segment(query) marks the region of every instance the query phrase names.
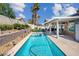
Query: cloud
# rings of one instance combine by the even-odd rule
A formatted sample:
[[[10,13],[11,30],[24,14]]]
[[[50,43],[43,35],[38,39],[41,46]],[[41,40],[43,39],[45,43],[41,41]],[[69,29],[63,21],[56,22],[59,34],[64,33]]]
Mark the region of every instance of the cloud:
[[[66,8],[72,6],[72,4],[70,3],[65,3],[67,4],[62,4],[64,8]]]
[[[25,7],[25,4],[23,3],[12,3],[14,4],[10,4],[14,11],[17,12],[18,11],[23,12]]]
[[[71,15],[76,13],[76,8],[75,8],[72,6],[68,7],[64,10],[64,15],[66,16]]]
[[[25,16],[21,13],[20,12],[19,17],[25,18]]]
[[[17,3],[19,4],[15,3],[15,5],[21,8],[25,8],[25,4],[23,3]]]
[[[77,9],[75,7],[74,8],[72,4],[54,4],[53,8],[53,12],[55,16],[68,16],[76,13]]]
[[[57,11],[61,11],[62,9],[62,8],[61,4],[54,4],[54,5],[53,9]]]
[[[53,12],[55,16],[59,16],[61,14],[57,11],[53,10]]]
[[[55,16],[59,16],[60,14],[61,9],[62,11],[62,5],[60,4],[54,4],[53,11],[53,12]]]
[[[25,10],[23,8],[15,7],[13,7],[13,9],[16,13],[18,11],[23,12]]]
[[[12,3],[9,5],[13,8],[14,12],[18,14],[19,16],[18,17],[26,18],[25,17],[21,12],[24,12],[24,8],[27,6],[23,3]]]
[[[48,9],[45,7],[44,10],[45,11]]]

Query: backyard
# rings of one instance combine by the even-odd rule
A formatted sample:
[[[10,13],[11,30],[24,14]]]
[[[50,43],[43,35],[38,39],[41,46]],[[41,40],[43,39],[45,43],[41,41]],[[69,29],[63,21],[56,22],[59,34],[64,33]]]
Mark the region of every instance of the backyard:
[[[64,4],[58,3],[59,4],[52,3],[48,4],[50,3],[32,3],[34,4],[30,3],[29,4],[25,3],[21,5],[23,6],[21,6],[18,4],[0,3],[0,56],[79,56],[79,31],[78,33],[79,27],[79,7],[77,2],[77,4],[73,3],[74,4],[67,4],[69,5],[62,3]],[[19,8],[23,7],[22,8],[22,9]],[[52,12],[53,10],[53,14]]]

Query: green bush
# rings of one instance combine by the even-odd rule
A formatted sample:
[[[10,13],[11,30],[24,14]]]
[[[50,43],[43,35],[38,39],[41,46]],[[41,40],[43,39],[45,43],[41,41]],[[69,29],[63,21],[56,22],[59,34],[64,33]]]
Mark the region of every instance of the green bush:
[[[21,29],[25,29],[29,27],[28,25],[18,24],[14,24],[14,29],[20,28]]]
[[[15,29],[20,28],[21,29],[25,29],[29,27],[28,25],[18,24],[10,25],[2,24],[4,25],[0,25],[0,30],[2,31]]]
[[[3,24],[4,25],[0,25],[0,28],[3,32],[5,30],[9,30],[13,29],[13,25],[9,25]]]
[[[32,29],[32,32],[41,32],[42,31],[41,27],[39,30],[36,26],[36,28]]]

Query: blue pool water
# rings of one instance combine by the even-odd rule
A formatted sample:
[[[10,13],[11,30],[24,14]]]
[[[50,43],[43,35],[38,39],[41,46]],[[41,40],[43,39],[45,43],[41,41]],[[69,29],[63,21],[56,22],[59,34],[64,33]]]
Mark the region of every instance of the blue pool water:
[[[52,41],[46,36],[48,35],[42,34],[32,34],[29,38],[24,44],[18,51],[15,55],[16,56],[64,56],[65,55]]]

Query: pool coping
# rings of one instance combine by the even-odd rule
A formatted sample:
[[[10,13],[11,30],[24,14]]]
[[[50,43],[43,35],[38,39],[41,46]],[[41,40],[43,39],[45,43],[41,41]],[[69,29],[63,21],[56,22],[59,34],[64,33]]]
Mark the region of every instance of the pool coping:
[[[27,36],[21,41],[17,44],[4,55],[5,56],[14,56],[17,52],[27,40],[31,35],[33,32],[29,33],[31,34],[27,34],[29,35]]]
[[[66,57],[67,55],[57,43],[53,40],[52,40],[51,36],[48,35],[47,37],[59,48],[64,54]],[[54,39],[56,39],[55,37]]]
[[[79,50],[78,49],[79,48],[79,44],[73,41],[69,41],[70,40],[64,39],[60,37],[60,39],[57,39],[58,38],[52,37],[52,36],[48,35],[49,38],[50,38],[50,40],[52,40],[61,50],[66,56],[79,56],[79,53],[78,52],[79,52]],[[74,45],[75,47],[73,47]],[[78,47],[78,48],[77,47]]]

